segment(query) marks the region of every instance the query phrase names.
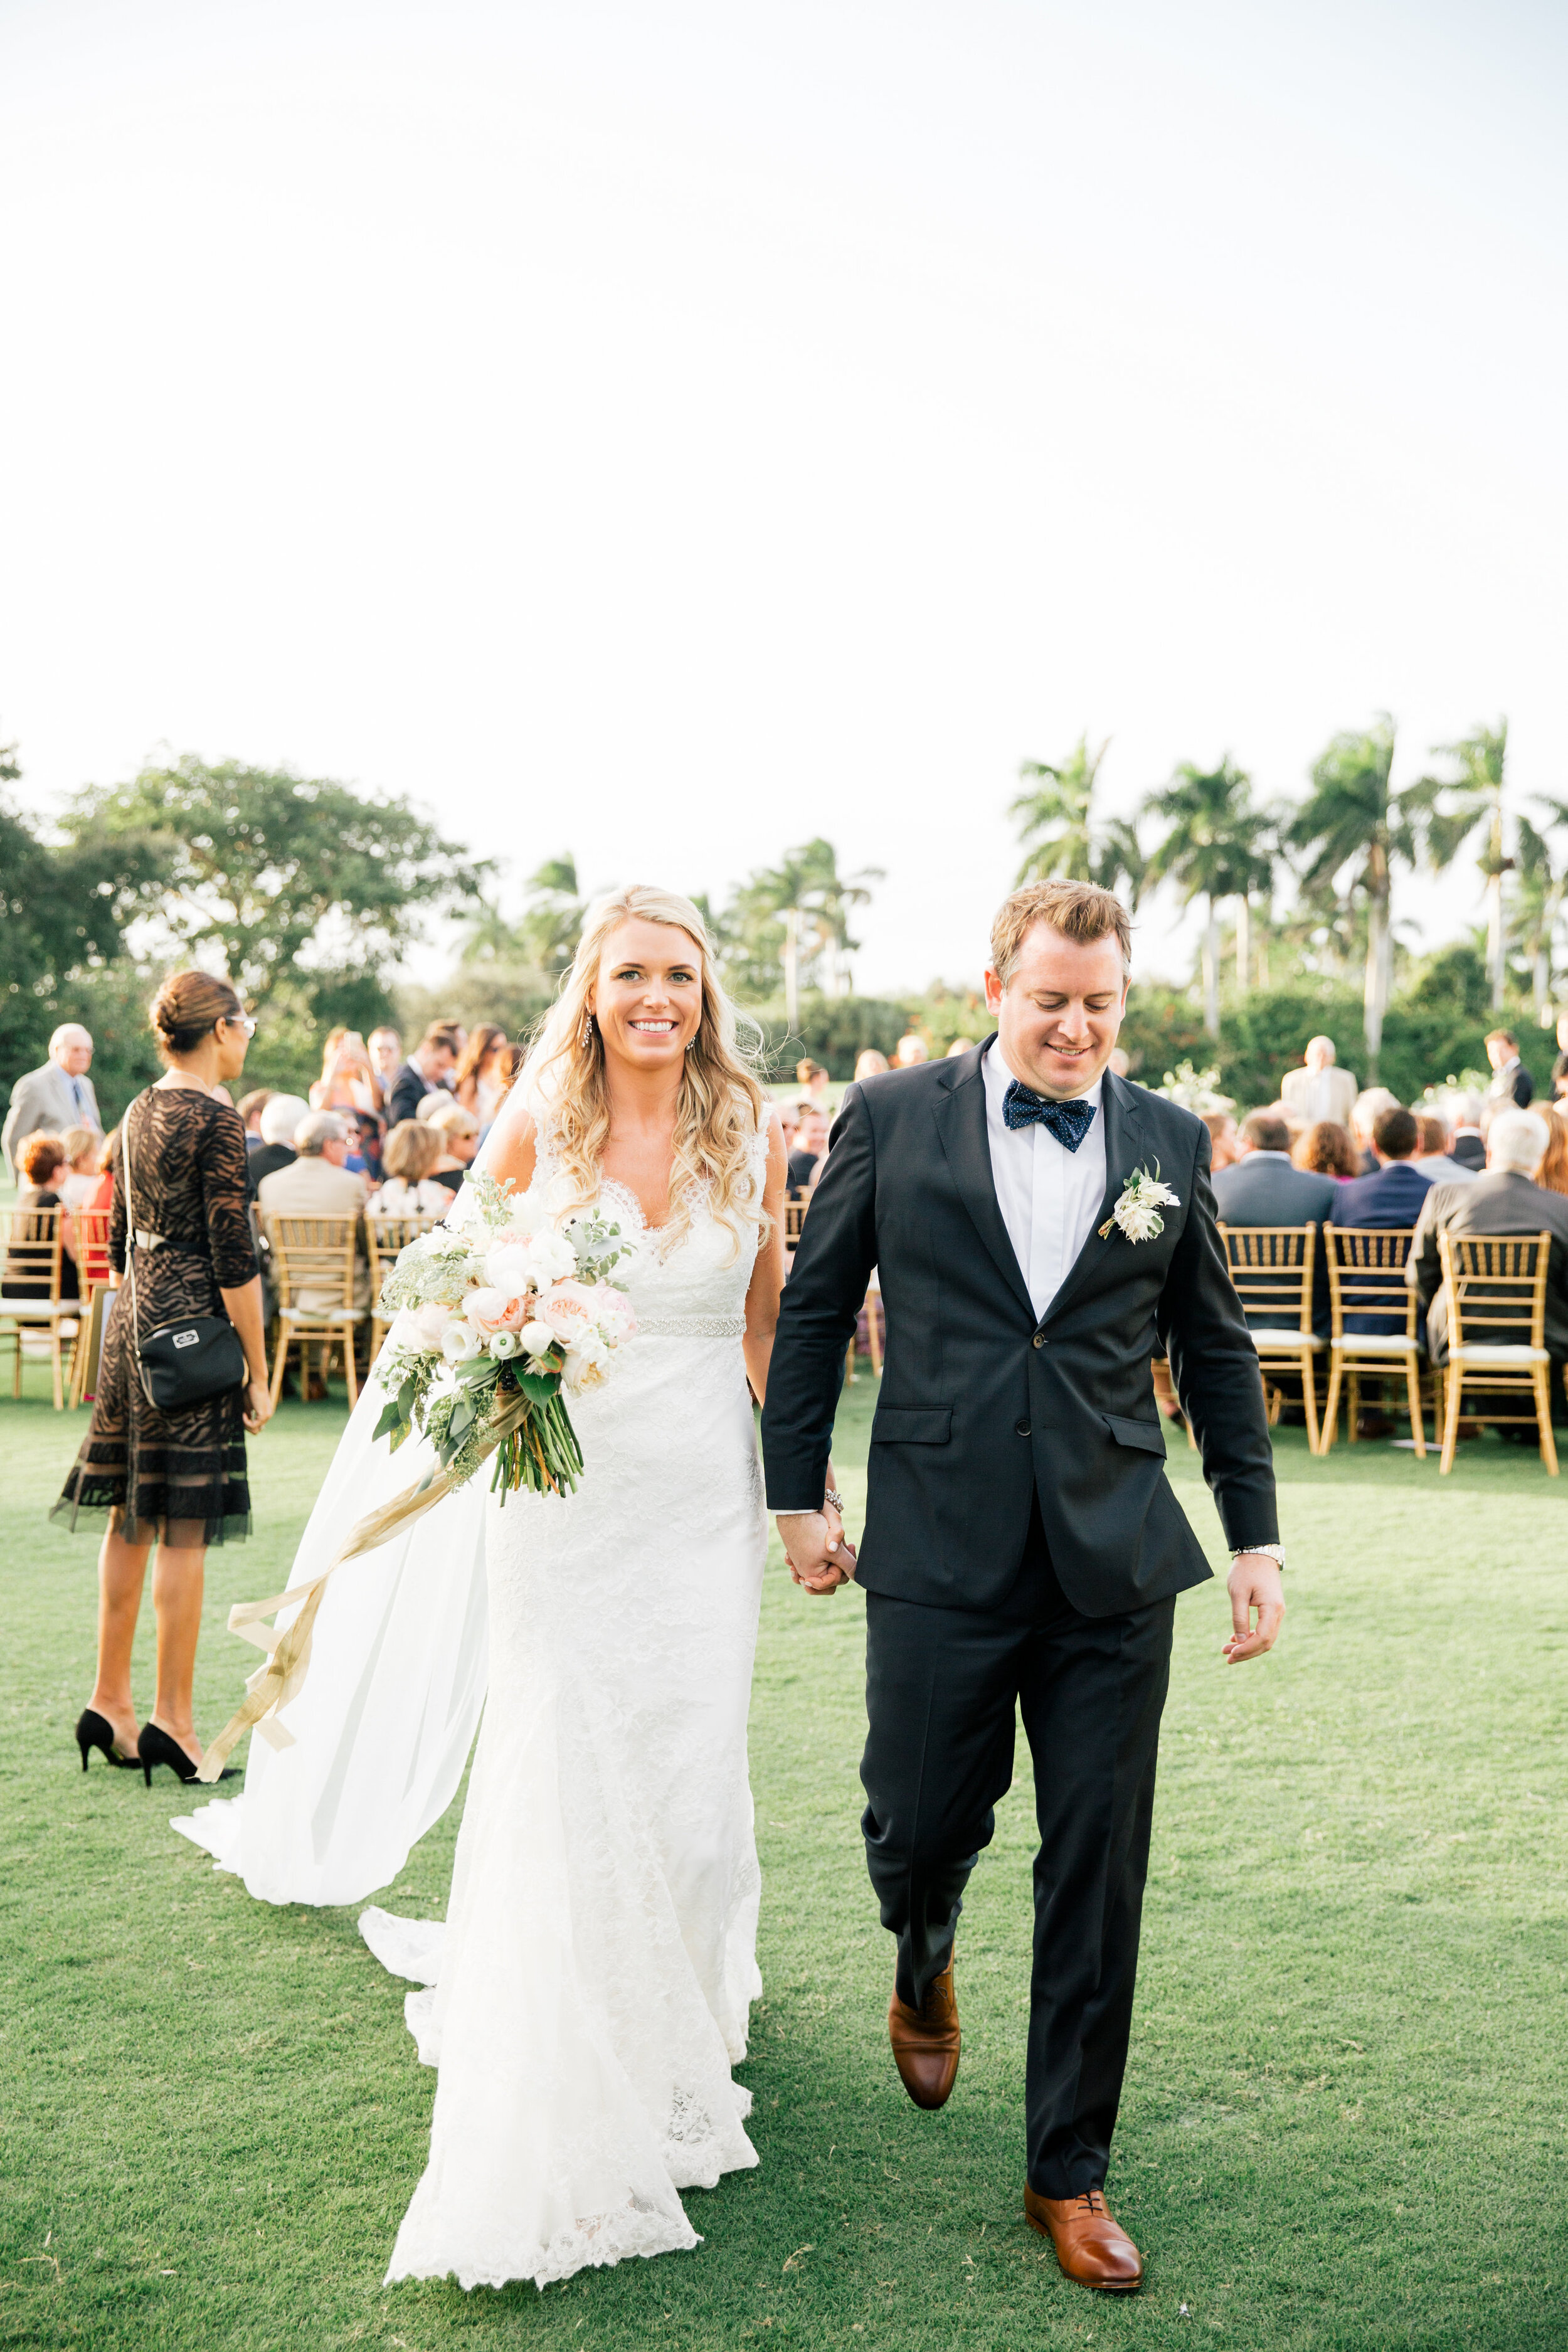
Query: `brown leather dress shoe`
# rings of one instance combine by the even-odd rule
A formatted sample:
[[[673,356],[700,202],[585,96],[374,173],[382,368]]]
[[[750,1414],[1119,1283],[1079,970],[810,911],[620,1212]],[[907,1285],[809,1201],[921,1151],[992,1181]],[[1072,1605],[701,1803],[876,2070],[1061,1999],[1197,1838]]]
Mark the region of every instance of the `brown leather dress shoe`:
[[[1135,2245],[1110,2215],[1102,2193],[1097,2189],[1066,2200],[1045,2199],[1026,2185],[1024,2211],[1031,2227],[1052,2241],[1062,2273],[1074,2281],[1101,2291],[1122,2292],[1137,2289],[1142,2280],[1142,2261]]]
[[[951,1954],[946,1969],[931,1983],[920,2011],[905,2003],[895,1990],[889,2009],[889,2036],[899,2074],[910,2098],[921,2108],[933,2110],[942,2107],[950,2096],[959,2066],[962,2038],[952,1984],[952,1959]]]

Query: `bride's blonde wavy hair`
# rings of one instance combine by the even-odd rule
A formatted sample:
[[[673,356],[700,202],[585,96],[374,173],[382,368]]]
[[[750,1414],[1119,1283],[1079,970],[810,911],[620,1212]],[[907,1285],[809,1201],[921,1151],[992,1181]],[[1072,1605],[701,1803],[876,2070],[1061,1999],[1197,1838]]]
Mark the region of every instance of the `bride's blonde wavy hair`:
[[[675,1128],[668,1236],[676,1239],[689,1225],[693,1199],[705,1189],[712,1214],[729,1226],[738,1250],[742,1223],[761,1207],[752,1146],[767,1115],[768,1099],[738,1038],[739,1015],[719,981],[713,942],[699,908],[679,892],[634,884],[613,893],[590,908],[572,967],[563,979],[557,1002],[540,1025],[520,1077],[520,1088],[549,1130],[556,1163],[574,1189],[562,1213],[595,1198],[610,1121],[602,1037],[587,1013],[605,945],[616,929],[630,919],[663,924],[685,932],[698,951],[702,1004],[698,1030],[685,1056]]]

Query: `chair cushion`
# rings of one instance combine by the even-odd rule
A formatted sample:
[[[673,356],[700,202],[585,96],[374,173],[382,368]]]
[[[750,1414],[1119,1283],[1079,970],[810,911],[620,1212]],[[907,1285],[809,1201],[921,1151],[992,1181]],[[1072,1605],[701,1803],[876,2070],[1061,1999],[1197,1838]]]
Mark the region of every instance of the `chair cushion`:
[[[364,1319],[368,1310],[355,1307],[335,1307],[325,1310],[285,1307],[279,1309],[280,1318],[290,1322],[324,1328],[330,1325],[342,1325]]]
[[[1449,1360],[1466,1366],[1481,1365],[1500,1369],[1512,1368],[1518,1369],[1537,1363],[1545,1364],[1551,1361],[1548,1350],[1523,1345],[1493,1345],[1467,1343],[1451,1350]]]
[[[1399,1336],[1347,1334],[1331,1341],[1332,1350],[1348,1354],[1394,1358],[1418,1355],[1420,1351],[1416,1341]]]
[[[1290,1329],[1249,1328],[1249,1335],[1258,1349],[1306,1351],[1320,1349],[1328,1343],[1312,1334]]]
[[[52,1300],[0,1292],[0,1315],[43,1321],[76,1317],[81,1312],[81,1302],[76,1299]]]

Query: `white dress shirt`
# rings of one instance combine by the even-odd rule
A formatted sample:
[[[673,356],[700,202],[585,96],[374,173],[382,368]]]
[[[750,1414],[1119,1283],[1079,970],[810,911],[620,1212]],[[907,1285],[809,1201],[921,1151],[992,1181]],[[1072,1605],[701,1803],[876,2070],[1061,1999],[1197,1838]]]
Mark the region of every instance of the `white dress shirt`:
[[[1037,1318],[1044,1318],[1094,1226],[1103,1201],[1107,1174],[1101,1076],[1078,1098],[1095,1107],[1096,1116],[1075,1152],[1069,1150],[1039,1121],[1010,1130],[1004,1119],[1004,1097],[1014,1073],[1005,1060],[999,1039],[987,1049],[982,1064],[986,1095],[986,1120],[993,1179],[1000,1209]]]

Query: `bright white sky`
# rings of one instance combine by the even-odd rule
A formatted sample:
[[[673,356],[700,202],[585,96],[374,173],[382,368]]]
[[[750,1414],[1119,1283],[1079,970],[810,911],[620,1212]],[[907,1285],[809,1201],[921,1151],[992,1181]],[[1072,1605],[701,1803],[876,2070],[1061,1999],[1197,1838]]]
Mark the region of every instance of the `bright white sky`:
[[[409,792],[519,876],[570,847],[587,886],[638,877],[715,891],[815,831],[889,874],[863,926],[862,989],[970,977],[1017,855],[1005,814],[1021,757],[1059,758],[1084,727],[1110,736],[1108,801],[1128,808],[1179,759],[1236,754],[1266,796],[1294,790],[1329,732],[1389,707],[1401,721],[1404,775],[1475,720],[1510,714],[1517,789],[1563,792],[1568,11],[1516,0],[0,0],[0,231],[6,353],[0,390],[0,736],[20,737],[30,804],[128,773],[160,743]],[[1435,939],[1479,910],[1470,877],[1403,899]],[[1143,920],[1143,969],[1185,968],[1168,908]]]

